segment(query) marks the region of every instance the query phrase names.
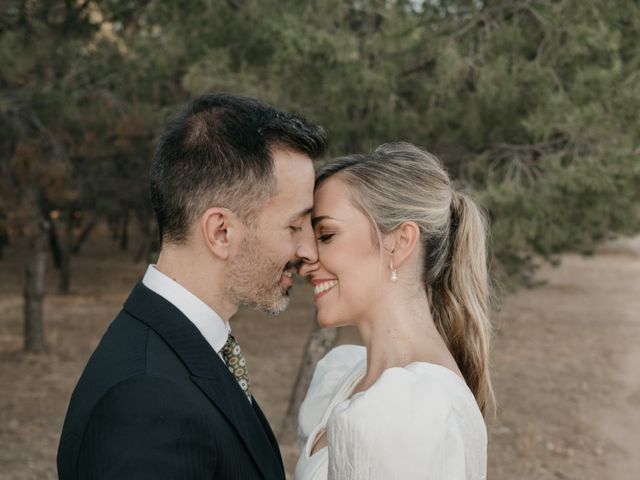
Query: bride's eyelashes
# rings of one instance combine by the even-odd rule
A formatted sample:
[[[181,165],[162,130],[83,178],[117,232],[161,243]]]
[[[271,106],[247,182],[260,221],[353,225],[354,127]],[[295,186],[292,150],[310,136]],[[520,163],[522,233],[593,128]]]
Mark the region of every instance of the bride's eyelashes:
[[[333,234],[324,234],[317,237],[317,240],[323,243],[328,243],[328,241],[335,235]]]

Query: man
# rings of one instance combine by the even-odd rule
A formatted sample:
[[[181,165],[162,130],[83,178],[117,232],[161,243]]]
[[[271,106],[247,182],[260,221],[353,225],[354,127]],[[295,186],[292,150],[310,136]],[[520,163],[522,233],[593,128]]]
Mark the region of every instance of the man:
[[[317,255],[310,219],[313,197],[314,173],[312,159],[325,152],[324,130],[296,117],[250,99],[226,95],[205,95],[195,100],[169,126],[160,141],[151,169],[151,198],[158,222],[162,245],[157,265],[149,266],[142,282],[138,284],[109,328],[88,363],[71,398],[57,456],[59,479],[285,479],[284,470],[275,437],[252,394],[243,355],[227,322],[242,304],[275,314],[286,309],[293,274],[303,262],[315,262]]]

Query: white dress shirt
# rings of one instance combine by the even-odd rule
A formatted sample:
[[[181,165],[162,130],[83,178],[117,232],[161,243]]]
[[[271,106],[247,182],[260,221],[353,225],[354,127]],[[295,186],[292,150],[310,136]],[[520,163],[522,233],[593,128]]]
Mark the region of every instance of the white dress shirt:
[[[196,327],[218,355],[222,358],[221,352],[231,331],[229,323],[221,318],[216,312],[191,292],[160,271],[153,265],[149,265],[142,281],[145,286],[167,300],[182,312]]]

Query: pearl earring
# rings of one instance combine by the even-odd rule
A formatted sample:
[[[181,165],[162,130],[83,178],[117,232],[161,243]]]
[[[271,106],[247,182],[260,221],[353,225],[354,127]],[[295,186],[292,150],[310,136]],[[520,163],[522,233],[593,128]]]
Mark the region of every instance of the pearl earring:
[[[391,266],[391,276],[390,278],[393,283],[397,282],[398,279],[397,272],[396,268],[393,267],[393,263]]]

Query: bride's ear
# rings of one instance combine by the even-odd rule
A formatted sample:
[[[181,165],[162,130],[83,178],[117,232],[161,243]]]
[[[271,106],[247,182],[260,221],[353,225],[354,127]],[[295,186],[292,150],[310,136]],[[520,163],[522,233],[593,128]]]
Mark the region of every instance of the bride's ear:
[[[386,238],[385,245],[385,250],[391,254],[395,266],[400,266],[415,251],[416,246],[419,242],[420,232],[419,228],[415,222],[407,221],[401,225]]]

